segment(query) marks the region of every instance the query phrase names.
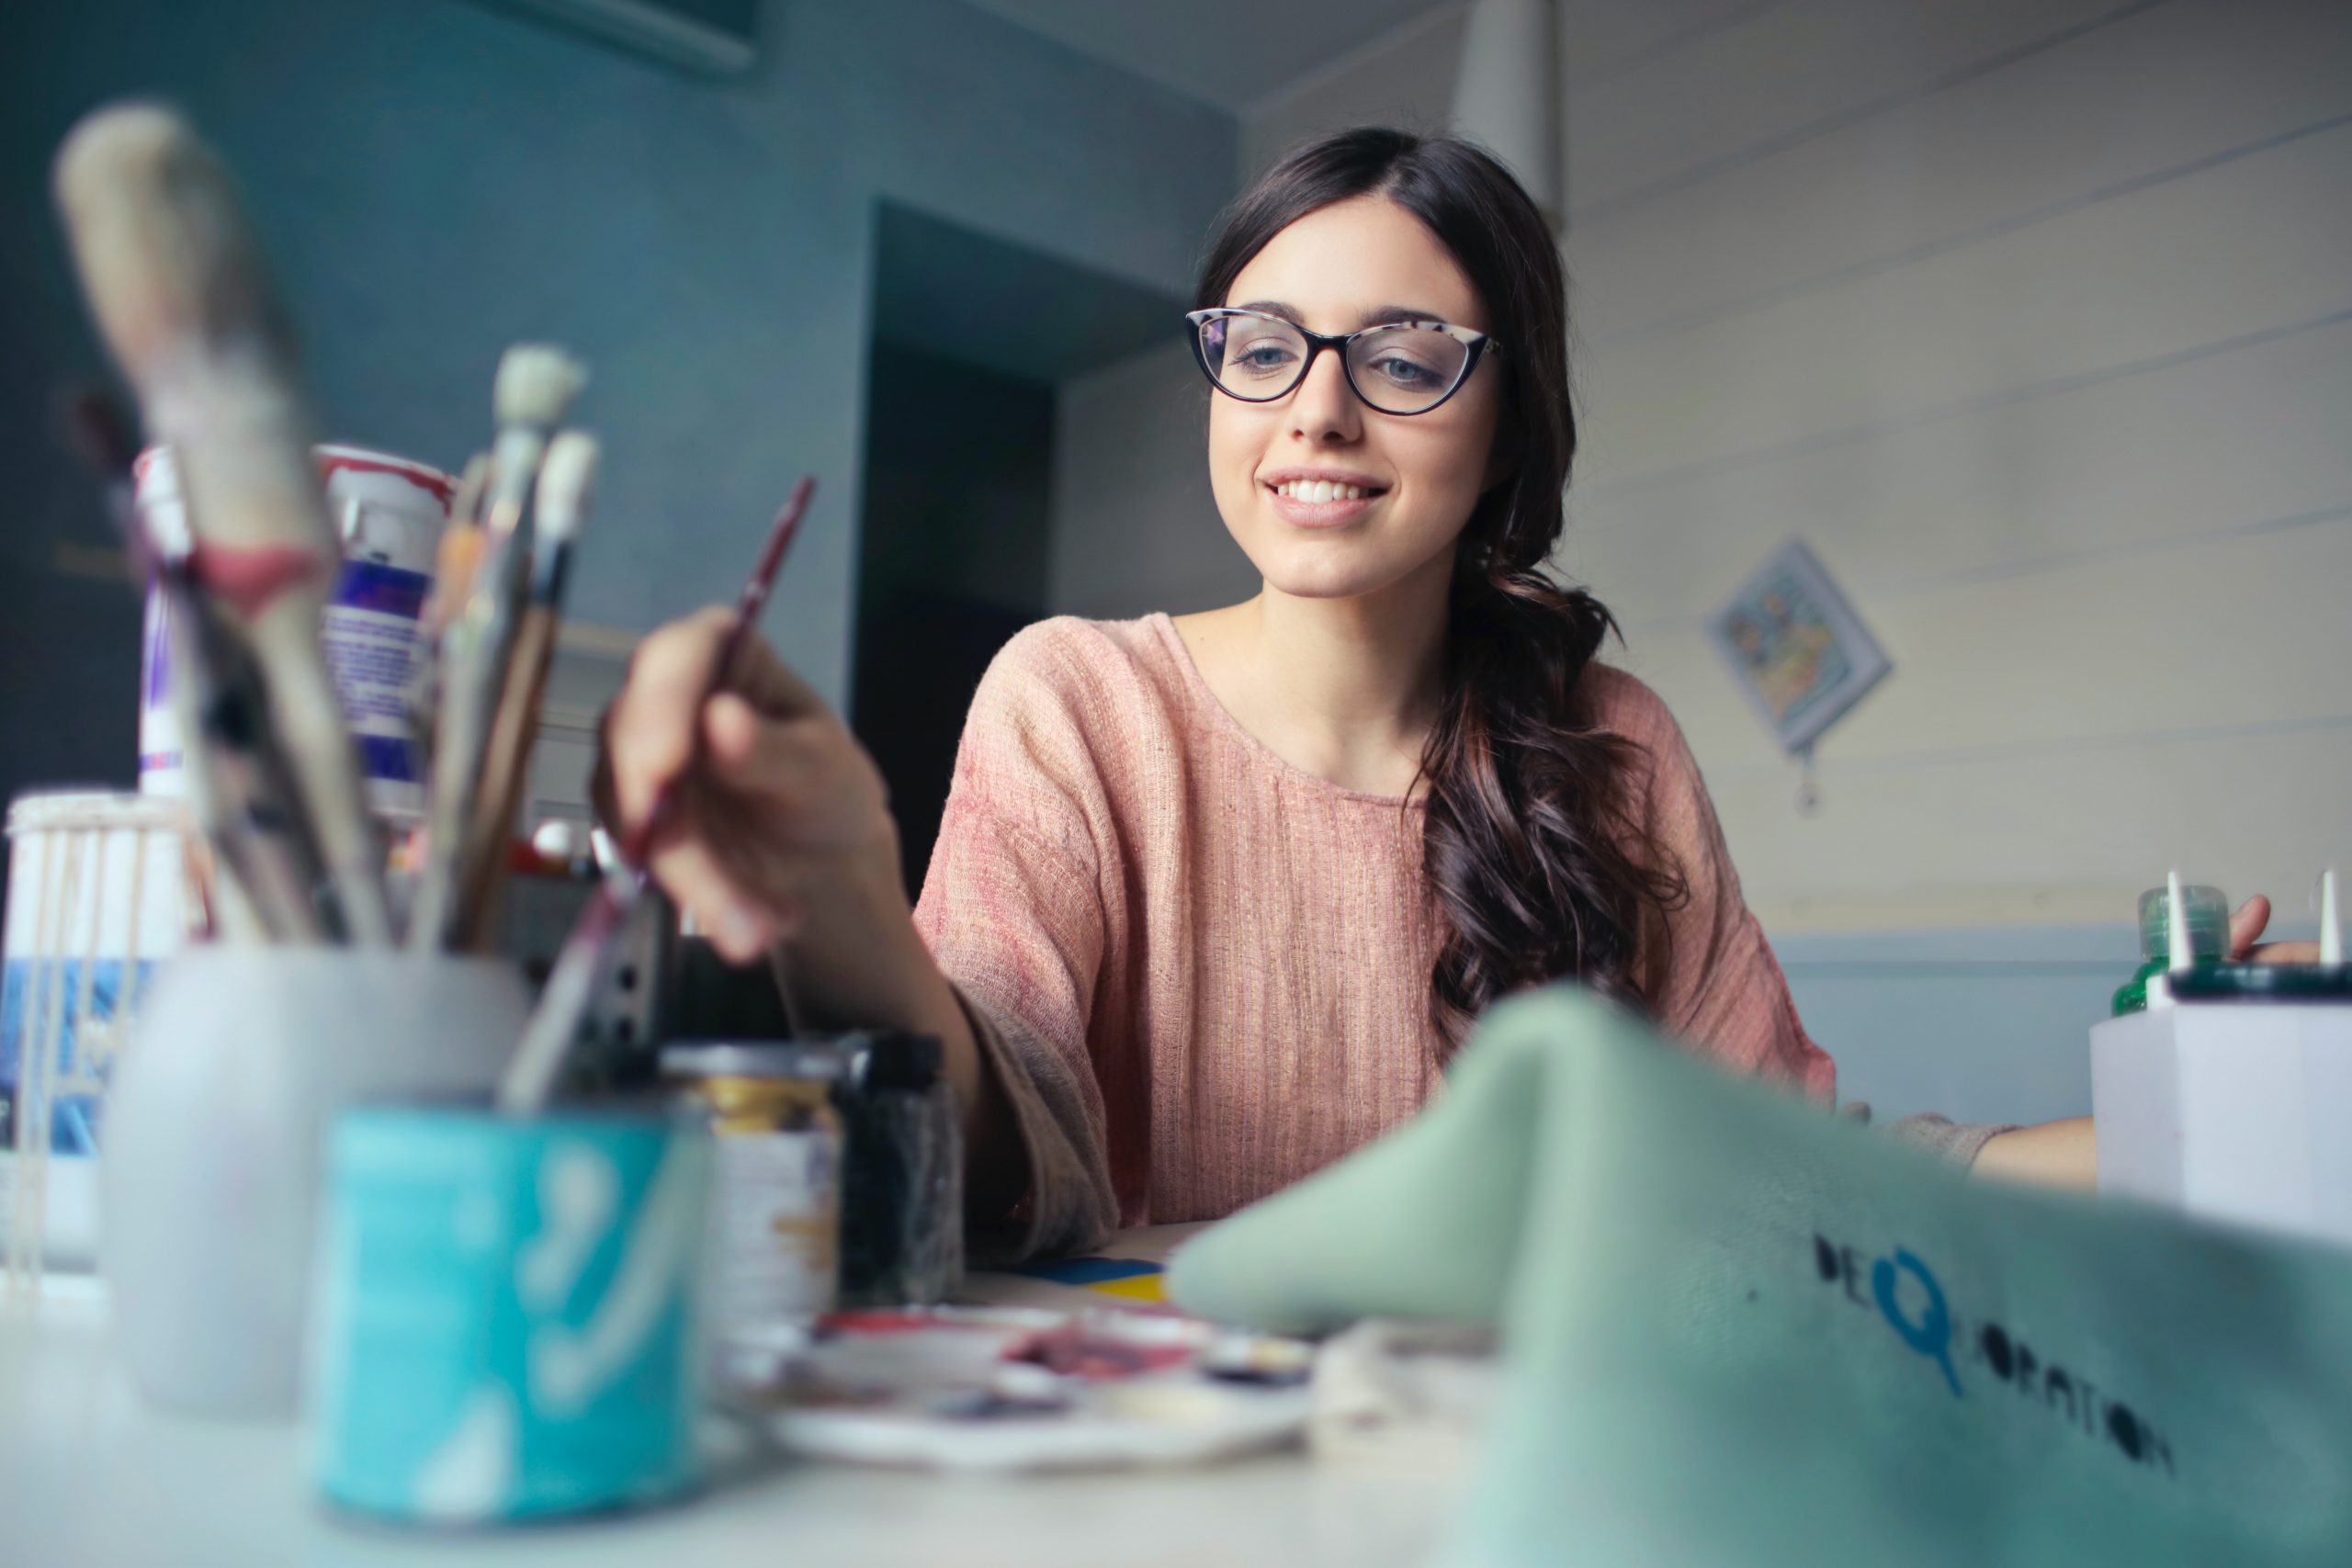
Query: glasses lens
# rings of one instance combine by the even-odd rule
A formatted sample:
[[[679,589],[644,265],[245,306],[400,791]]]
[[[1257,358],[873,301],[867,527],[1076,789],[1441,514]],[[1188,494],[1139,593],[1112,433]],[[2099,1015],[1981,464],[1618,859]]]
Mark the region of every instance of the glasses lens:
[[[1431,327],[1402,325],[1369,333],[1353,340],[1348,367],[1356,386],[1370,405],[1387,412],[1407,413],[1424,412],[1444,398],[1461,379],[1469,351],[1465,345],[1445,333]]]
[[[1278,318],[1250,314],[1209,318],[1200,328],[1202,359],[1218,386],[1235,397],[1256,401],[1282,396],[1298,379],[1308,344],[1295,326]]]

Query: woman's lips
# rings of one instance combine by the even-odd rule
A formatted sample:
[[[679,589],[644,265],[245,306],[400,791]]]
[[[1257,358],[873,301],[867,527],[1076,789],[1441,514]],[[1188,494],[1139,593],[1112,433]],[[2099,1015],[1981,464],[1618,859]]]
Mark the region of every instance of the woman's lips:
[[[1277,515],[1291,525],[1310,529],[1339,527],[1356,521],[1367,513],[1385,495],[1385,491],[1351,500],[1334,500],[1327,502],[1309,502],[1283,494],[1270,485],[1265,489]]]

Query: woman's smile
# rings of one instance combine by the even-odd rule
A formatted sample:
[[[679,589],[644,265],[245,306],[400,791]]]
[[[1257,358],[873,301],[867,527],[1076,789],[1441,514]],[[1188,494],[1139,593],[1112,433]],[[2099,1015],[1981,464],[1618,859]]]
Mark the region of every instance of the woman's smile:
[[[1269,498],[1275,514],[1285,523],[1303,529],[1338,528],[1366,517],[1390,488],[1360,471],[1323,468],[1290,468],[1266,471],[1260,476],[1261,486]]]

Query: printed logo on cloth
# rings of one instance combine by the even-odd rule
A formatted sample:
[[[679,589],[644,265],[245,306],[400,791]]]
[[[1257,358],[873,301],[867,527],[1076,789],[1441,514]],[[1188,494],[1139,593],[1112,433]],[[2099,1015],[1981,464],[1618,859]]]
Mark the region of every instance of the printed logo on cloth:
[[[1825,1285],[1839,1288],[1846,1300],[1881,1318],[1903,1346],[1923,1359],[1954,1397],[1965,1398],[1962,1368],[1973,1384],[1982,1377],[2062,1421],[2093,1441],[2109,1443],[2132,1463],[2161,1468],[2167,1476],[2176,1474],[2171,1444],[2143,1416],[1996,1321],[1969,1317],[1955,1309],[1931,1265],[1901,1245],[1883,1256],[1864,1256],[1817,1233],[1811,1237],[1815,1272]]]

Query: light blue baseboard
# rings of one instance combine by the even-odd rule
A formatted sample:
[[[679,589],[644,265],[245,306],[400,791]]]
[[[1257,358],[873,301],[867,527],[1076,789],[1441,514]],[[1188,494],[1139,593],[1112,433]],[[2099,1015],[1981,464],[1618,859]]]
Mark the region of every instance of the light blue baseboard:
[[[1917,1111],[1937,1111],[1963,1122],[2038,1122],[2090,1113],[2088,1028],[2108,1014],[2111,994],[2138,965],[2136,934],[2131,926],[2010,928],[1859,933],[1795,933],[1774,941],[1806,1032],[1837,1059],[1840,1100],[1869,1100],[1881,1122]]]
[[[1918,1111],[1937,1111],[1962,1122],[2036,1122],[2090,1114],[2088,1028],[2108,1015],[2112,994],[2139,965],[2136,931],[2128,924],[2084,927],[2011,927],[1842,933],[1794,932],[1772,941],[1807,1032],[1838,1061],[1839,1100],[1870,1101],[1880,1122]],[[2312,941],[2315,922],[2285,921],[2267,933],[2267,940]]]

